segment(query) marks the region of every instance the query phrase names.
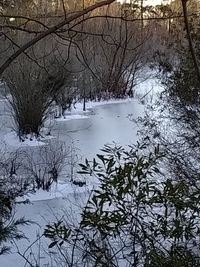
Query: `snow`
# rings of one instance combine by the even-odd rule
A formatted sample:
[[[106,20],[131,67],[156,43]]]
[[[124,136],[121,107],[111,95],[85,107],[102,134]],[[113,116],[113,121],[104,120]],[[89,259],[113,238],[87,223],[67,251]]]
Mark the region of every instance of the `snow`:
[[[137,84],[134,88],[135,96],[137,98],[141,101],[145,103],[147,103],[145,102],[151,103],[156,100],[158,96],[163,90],[163,88],[159,80],[154,76],[157,75],[151,72],[151,76],[149,73],[150,78],[141,83]],[[147,74],[148,76],[148,72],[147,70]]]
[[[81,102],[79,102],[72,106],[70,111],[66,111],[64,116],[57,118],[54,119],[59,122],[63,122],[73,120],[88,119],[94,109],[99,106],[117,104],[122,103],[126,103],[131,101],[133,100],[128,98],[126,99],[113,99],[102,101],[90,101],[86,102],[86,110],[83,110],[83,103]]]
[[[17,202],[24,201],[28,199],[31,202],[40,201],[44,201],[52,199],[65,198],[67,195],[72,194],[79,194],[87,192],[92,190],[93,186],[91,185],[87,186],[87,185],[82,186],[82,187],[75,185],[71,182],[63,182],[59,181],[58,183],[53,183],[50,190],[49,191],[45,191],[41,189],[38,190],[34,193],[27,193],[29,194],[22,196],[24,197],[18,197],[16,200]]]
[[[25,141],[20,141],[18,136],[17,135],[15,131],[11,131],[5,134],[4,137],[4,142],[5,144],[16,148],[29,147],[37,147],[47,145],[47,141],[50,140],[57,138],[54,136],[48,135],[44,135],[43,137],[43,129],[41,132],[41,137],[38,138],[34,137],[30,136],[32,135],[27,135],[26,139],[23,140]]]
[[[4,139],[5,143],[10,146],[17,147],[17,148],[22,147],[30,146],[33,147],[42,146],[46,144],[45,142],[39,141],[34,137],[33,137],[31,141],[29,136],[28,138],[23,141],[25,142],[20,141],[18,136],[17,135],[14,131],[12,131],[10,132],[6,134],[5,133]]]
[[[124,99],[113,99],[97,101],[90,101],[86,102],[86,111],[83,111],[83,103],[81,102],[76,103],[74,108],[73,106],[71,112],[66,112],[66,116],[67,114],[86,113],[91,112],[95,107],[99,106],[115,104],[124,103],[132,101],[132,98],[128,98]]]
[[[86,116],[78,114],[73,114],[71,115],[66,115],[65,117],[57,118],[55,120],[60,122],[72,120],[79,119],[86,119],[89,117],[87,116]]]

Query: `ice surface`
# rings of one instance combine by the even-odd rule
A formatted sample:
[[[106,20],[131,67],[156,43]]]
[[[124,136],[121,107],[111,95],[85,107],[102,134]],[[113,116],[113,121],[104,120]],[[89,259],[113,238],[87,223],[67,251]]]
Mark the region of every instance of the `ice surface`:
[[[137,128],[135,124],[128,119],[128,115],[133,113],[134,119],[143,114],[144,108],[136,99],[124,99],[120,100],[116,100],[96,102],[89,101],[86,105],[86,111],[83,111],[83,103],[78,103],[72,108],[71,112],[66,112],[65,118],[56,119],[52,127],[51,134],[68,145],[72,141],[78,149],[83,159],[86,157],[92,159],[99,151],[105,143],[117,142],[123,145],[127,145],[133,143],[137,140]],[[21,240],[17,243],[18,249],[22,252],[35,240],[38,232],[41,233],[47,223],[55,221],[66,213],[70,215],[71,220],[75,221],[79,220],[81,208],[86,202],[90,192],[97,181],[93,180],[87,181],[86,186],[80,187],[72,184],[70,181],[63,178],[57,184],[53,184],[49,192],[39,190],[35,193],[26,195],[22,198],[18,198],[17,201],[29,199],[31,204],[22,205],[24,204],[17,205],[16,213],[16,217],[26,216],[26,218],[37,222],[37,225],[28,226],[22,229],[30,240]],[[32,148],[46,144],[45,140],[41,141],[28,139],[21,143],[13,131],[12,133],[5,122],[5,118],[0,116],[0,121],[1,125],[6,125],[5,127],[1,129],[2,133],[0,138],[6,141],[7,144],[16,148],[32,146]],[[0,267],[24,267],[25,261],[16,253],[7,256],[1,256]],[[141,97],[149,90],[150,83],[149,81],[137,86]],[[42,248],[47,249],[47,240],[41,238]],[[38,243],[34,246],[32,251],[38,256]],[[43,258],[43,263],[48,262]],[[5,112],[2,108],[1,112]],[[16,248],[13,249],[16,252]],[[62,123],[64,121],[67,123]]]

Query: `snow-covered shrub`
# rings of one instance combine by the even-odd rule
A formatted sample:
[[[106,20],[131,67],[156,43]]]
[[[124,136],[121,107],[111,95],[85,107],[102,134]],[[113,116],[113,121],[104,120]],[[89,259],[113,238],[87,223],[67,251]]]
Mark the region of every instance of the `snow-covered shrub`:
[[[176,39],[166,48],[164,52],[157,52],[155,57],[156,67],[159,71],[158,77],[163,85],[163,89],[156,101],[151,107],[147,107],[145,117],[140,119],[141,127],[140,135],[148,135],[151,139],[152,145],[158,144],[158,143],[165,147],[166,157],[166,167],[169,173],[178,179],[185,179],[195,184],[199,179],[200,175],[200,167],[199,163],[200,155],[200,83],[188,43],[186,36],[182,36],[179,40]],[[200,59],[200,52],[198,48],[200,44],[200,39],[199,22],[196,20],[197,25],[193,28],[191,24],[191,33],[196,57],[199,62]],[[185,31],[181,33],[185,35]]]

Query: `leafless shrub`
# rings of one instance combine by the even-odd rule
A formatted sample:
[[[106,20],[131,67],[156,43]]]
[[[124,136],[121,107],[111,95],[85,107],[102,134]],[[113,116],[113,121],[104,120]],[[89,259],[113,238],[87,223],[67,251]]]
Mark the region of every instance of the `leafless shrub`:
[[[53,101],[53,97],[64,84],[65,78],[62,70],[58,69],[55,72],[55,67],[43,69],[35,65],[35,63],[22,59],[17,61],[15,66],[9,70],[8,81],[9,89],[11,97],[7,97],[9,104],[11,105],[13,118],[15,123],[15,129],[19,137],[22,142],[27,135],[31,135],[31,138],[37,137],[40,135],[40,131],[47,117],[47,112],[48,108]]]
[[[64,171],[68,171],[67,166],[71,164],[72,149],[69,145],[68,148],[65,144],[56,142],[50,142],[50,144],[39,147],[35,153],[31,150],[25,152],[25,160],[23,165],[26,175],[29,176],[32,181],[34,190],[42,188],[44,190],[49,190],[53,182],[57,182],[60,175],[64,173]]]

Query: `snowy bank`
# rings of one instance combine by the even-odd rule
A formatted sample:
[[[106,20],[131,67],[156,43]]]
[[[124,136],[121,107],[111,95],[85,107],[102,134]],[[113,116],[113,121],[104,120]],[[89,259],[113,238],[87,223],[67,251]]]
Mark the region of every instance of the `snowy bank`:
[[[31,202],[39,201],[43,201],[52,199],[63,198],[67,197],[70,194],[79,194],[87,192],[90,192],[93,188],[93,186],[91,185],[83,185],[82,187],[75,185],[71,182],[65,182],[60,181],[57,183],[53,183],[49,191],[45,191],[41,189],[38,190],[34,193],[29,193],[23,196],[24,197],[19,197],[15,200],[18,202],[24,201],[28,199]]]

